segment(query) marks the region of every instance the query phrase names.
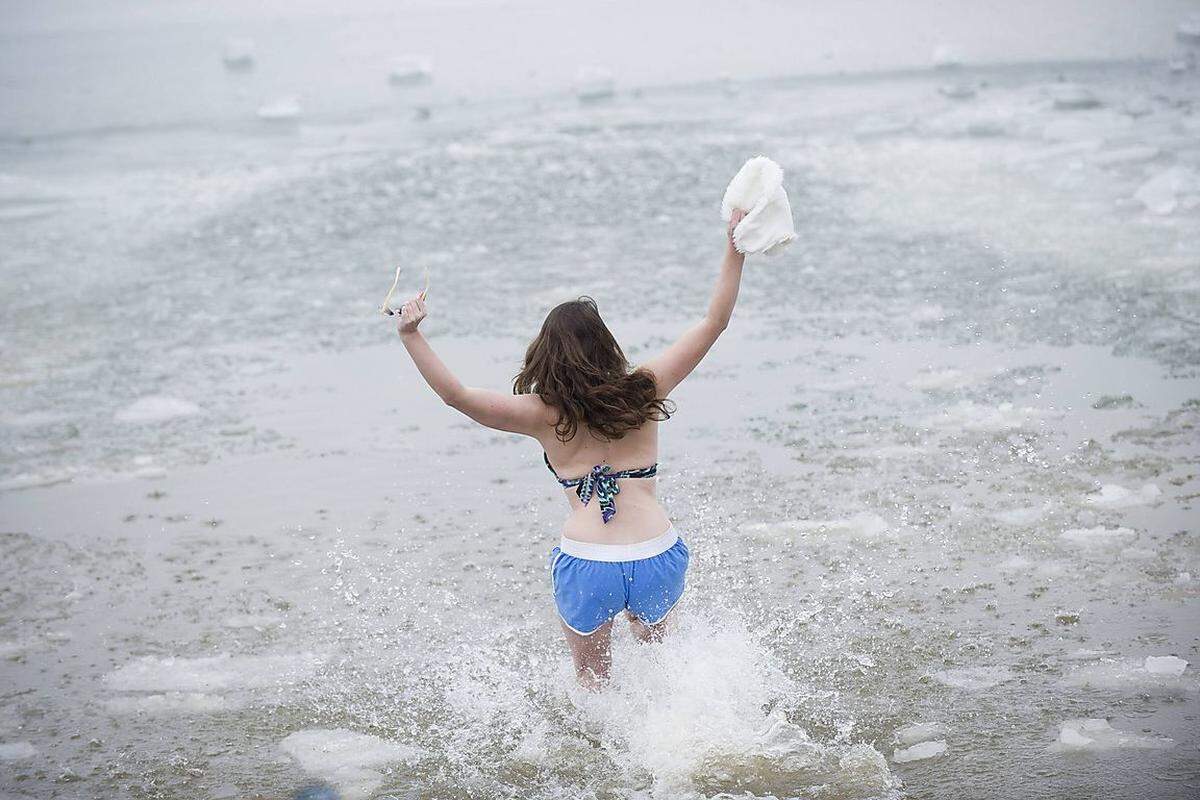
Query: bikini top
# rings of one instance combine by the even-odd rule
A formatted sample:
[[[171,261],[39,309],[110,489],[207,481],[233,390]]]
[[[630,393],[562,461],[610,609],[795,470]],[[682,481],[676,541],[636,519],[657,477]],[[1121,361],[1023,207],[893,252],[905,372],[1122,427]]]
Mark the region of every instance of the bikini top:
[[[547,466],[561,485],[566,488],[575,487],[578,496],[584,506],[588,505],[594,494],[599,500],[603,523],[608,523],[616,512],[614,496],[620,492],[617,480],[623,478],[645,478],[654,477],[657,473],[657,463],[650,466],[615,471],[607,464],[595,465],[588,474],[578,478],[564,479],[559,477],[544,451],[543,456]]]

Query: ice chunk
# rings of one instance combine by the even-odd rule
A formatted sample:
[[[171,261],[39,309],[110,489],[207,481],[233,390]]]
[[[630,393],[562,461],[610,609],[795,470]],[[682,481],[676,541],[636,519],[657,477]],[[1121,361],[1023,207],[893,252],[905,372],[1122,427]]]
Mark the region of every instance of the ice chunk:
[[[1108,528],[1103,526],[1098,527],[1069,529],[1061,533],[1061,538],[1073,544],[1084,546],[1111,546],[1136,535],[1135,531],[1129,528],[1121,527]]]
[[[388,81],[392,86],[401,87],[406,87],[424,85],[432,82],[433,72],[432,62],[427,57],[415,55],[405,55],[394,60],[389,70]]]
[[[1066,83],[1055,86],[1050,89],[1050,95],[1055,109],[1064,110],[1075,110],[1096,108],[1101,105],[1099,99],[1087,88],[1074,84]]]
[[[1161,496],[1162,492],[1156,485],[1147,483],[1137,490],[1132,490],[1113,484],[1107,484],[1102,486],[1099,492],[1085,496],[1084,501],[1089,504],[1099,508],[1112,509],[1124,508],[1153,503]]]
[[[1145,95],[1137,95],[1125,100],[1121,107],[1122,112],[1132,117],[1140,117],[1145,116],[1153,112],[1153,104],[1151,98]]]
[[[1150,212],[1159,215],[1170,215],[1180,206],[1181,198],[1200,193],[1200,176],[1192,169],[1180,163],[1159,172],[1140,186],[1134,194],[1134,199],[1141,203]]]
[[[1058,739],[1047,748],[1052,752],[1100,751],[1126,748],[1135,749],[1164,749],[1174,747],[1173,739],[1128,733],[1113,728],[1106,719],[1073,719],[1062,722]]]
[[[943,96],[949,99],[962,100],[973,98],[976,94],[975,88],[969,84],[963,83],[956,83],[942,86],[938,88],[939,93]]]
[[[1031,428],[1040,416],[1040,412],[1031,407],[1016,407],[1011,403],[1006,402],[994,407],[963,401],[945,411],[938,421],[943,427],[956,427],[967,431],[1000,433],[1008,431]]]
[[[1144,662],[1144,667],[1147,672],[1154,675],[1181,676],[1189,664],[1187,660],[1171,655],[1165,656],[1147,656]]]
[[[1158,148],[1145,145],[1134,145],[1129,147],[1107,150],[1092,154],[1088,157],[1089,161],[1100,166],[1109,166],[1141,163],[1153,160],[1162,153]]]
[[[920,391],[946,391],[961,388],[976,382],[977,377],[956,369],[949,368],[945,369],[923,371],[905,383],[906,387]]]
[[[249,628],[260,630],[279,625],[283,622],[283,618],[278,615],[270,614],[242,614],[228,617],[223,620],[223,626],[236,629]]]
[[[903,747],[907,747],[931,740],[945,733],[943,726],[937,723],[914,723],[896,730],[894,736],[896,743]]]
[[[998,512],[993,515],[995,519],[1008,525],[1019,526],[1029,525],[1043,518],[1051,508],[1051,504],[1047,502],[1039,506],[1033,506],[1021,507],[1002,512]]]
[[[909,131],[912,127],[912,120],[905,118],[869,116],[860,121],[855,127],[854,135],[861,139],[879,138],[886,137]]]
[[[116,690],[149,691],[211,692],[230,689],[271,687],[294,682],[311,677],[326,660],[326,656],[310,653],[275,655],[250,655],[236,656],[224,655],[196,658],[146,656],[136,659],[105,676],[105,683]]]
[[[575,92],[579,101],[585,103],[592,103],[612,99],[615,95],[615,80],[612,74],[608,69],[601,67],[583,67],[578,71],[575,82]]]
[[[155,423],[179,417],[194,415],[200,412],[200,408],[193,403],[182,399],[164,396],[145,396],[115,414],[115,419],[122,422],[139,423]]]
[[[1147,692],[1157,690],[1173,693],[1181,691],[1194,692],[1200,689],[1200,683],[1193,672],[1187,672],[1185,660],[1177,659],[1185,665],[1181,670],[1175,661],[1170,661],[1159,667],[1157,662],[1151,662],[1159,672],[1151,671],[1146,660],[1104,658],[1093,664],[1081,666],[1063,678],[1064,685],[1122,691]],[[1169,656],[1152,658],[1175,658]]]
[[[13,743],[0,743],[0,761],[9,761],[24,760],[32,758],[36,756],[38,752],[36,748],[29,742],[17,742]]]
[[[219,695],[190,692],[167,692],[169,693],[129,696],[113,698],[106,702],[106,706],[111,710],[118,713],[156,715],[179,714],[198,714],[213,713],[227,710],[235,706],[230,701]]]
[[[256,112],[259,119],[270,123],[286,123],[298,121],[302,115],[302,108],[299,98],[294,96],[288,96],[275,99],[260,106]]]
[[[877,515],[863,512],[850,517],[821,520],[794,520],[769,523],[757,523],[743,526],[743,530],[752,533],[774,535],[793,533],[847,534],[867,538],[874,538],[885,535],[889,530],[889,525],[885,520]]]
[[[933,51],[931,57],[932,66],[936,69],[944,70],[962,67],[965,60],[965,56],[963,51],[959,46],[952,44],[944,43],[936,46]]]
[[[940,683],[950,687],[972,691],[990,688],[1011,680],[1015,677],[1008,668],[1001,666],[985,666],[983,667],[970,667],[945,670],[934,673],[932,677]]]
[[[280,748],[299,763],[303,770],[333,784],[340,790],[343,800],[359,800],[370,796],[385,780],[380,768],[399,763],[411,764],[423,757],[424,752],[418,748],[381,738],[344,729],[309,729],[293,733],[280,742]]]
[[[896,750],[893,755],[893,761],[900,763],[905,763],[928,759],[939,756],[946,752],[948,746],[944,740],[922,742],[909,748]]]
[[[246,71],[254,68],[255,62],[255,51],[254,42],[248,38],[234,37],[226,40],[224,44],[222,57],[225,68],[231,71]]]
[[[1180,22],[1176,29],[1176,37],[1179,41],[1189,45],[1197,46],[1200,45],[1200,14],[1195,15],[1190,15]]]

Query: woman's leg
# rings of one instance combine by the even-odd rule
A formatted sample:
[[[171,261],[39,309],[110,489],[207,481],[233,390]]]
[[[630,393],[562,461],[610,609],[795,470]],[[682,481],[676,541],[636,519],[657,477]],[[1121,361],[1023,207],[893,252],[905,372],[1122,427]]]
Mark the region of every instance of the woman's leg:
[[[631,612],[627,612],[632,634],[640,641],[646,643],[661,641],[666,634],[671,616],[670,614],[656,624],[647,624]]]
[[[611,664],[611,637],[612,621],[610,620],[588,636],[582,635],[569,628],[564,622],[562,626],[572,657],[578,681],[583,688],[590,690],[597,690],[608,680]]]

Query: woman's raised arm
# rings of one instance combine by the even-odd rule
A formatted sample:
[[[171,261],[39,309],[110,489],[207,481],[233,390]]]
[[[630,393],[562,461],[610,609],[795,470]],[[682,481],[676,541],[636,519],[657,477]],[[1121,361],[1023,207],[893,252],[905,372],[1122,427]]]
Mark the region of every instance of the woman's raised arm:
[[[737,299],[745,256],[734,248],[732,232],[746,212],[735,209],[727,231],[727,244],[718,279],[705,317],[682,334],[679,339],[660,354],[643,365],[654,374],[660,397],[667,397],[675,387],[695,369],[728,325]]]
[[[535,436],[548,424],[546,406],[537,395],[515,395],[465,386],[437,355],[417,327],[426,315],[425,301],[418,296],[403,305],[399,317],[398,332],[407,351],[423,377],[429,385],[446,404],[489,428]]]

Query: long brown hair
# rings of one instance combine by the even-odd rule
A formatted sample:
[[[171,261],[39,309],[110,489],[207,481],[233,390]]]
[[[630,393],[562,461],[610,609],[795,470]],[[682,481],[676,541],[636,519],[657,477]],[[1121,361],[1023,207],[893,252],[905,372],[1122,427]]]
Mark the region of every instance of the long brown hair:
[[[513,381],[513,394],[535,393],[559,411],[555,429],[557,438],[564,442],[572,440],[581,422],[593,433],[607,439],[621,439],[628,431],[638,428],[649,420],[667,420],[675,406],[664,398],[659,398],[653,373],[642,367],[630,373],[627,359],[618,343],[601,318],[595,300],[583,296],[556,306],[547,316],[538,334],[529,345],[522,368]]]

